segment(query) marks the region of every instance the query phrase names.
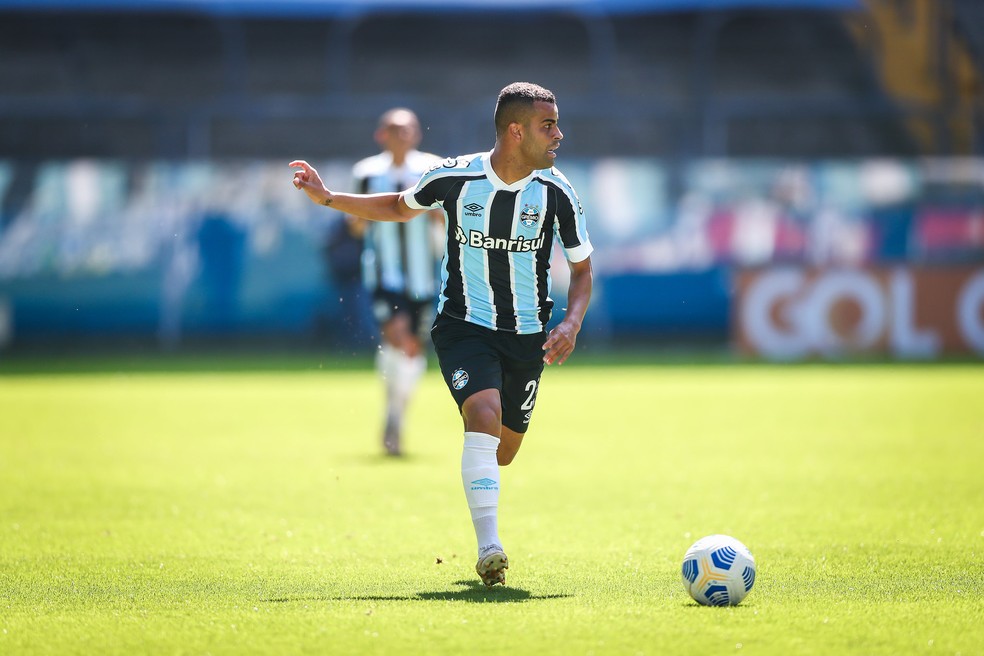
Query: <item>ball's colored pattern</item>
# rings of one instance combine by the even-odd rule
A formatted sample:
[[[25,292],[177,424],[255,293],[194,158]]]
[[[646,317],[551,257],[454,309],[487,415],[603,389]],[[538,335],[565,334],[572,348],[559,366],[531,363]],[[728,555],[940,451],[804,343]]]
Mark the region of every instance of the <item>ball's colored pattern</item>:
[[[736,605],[742,601],[754,585],[756,571],[754,557],[743,544],[730,536],[713,535],[700,539],[692,545],[685,555],[682,567],[683,583],[691,597],[702,605],[721,606]]]
[[[746,566],[743,572],[742,577],[745,584],[745,593],[749,592],[754,584],[755,578],[755,570],[754,566]]]

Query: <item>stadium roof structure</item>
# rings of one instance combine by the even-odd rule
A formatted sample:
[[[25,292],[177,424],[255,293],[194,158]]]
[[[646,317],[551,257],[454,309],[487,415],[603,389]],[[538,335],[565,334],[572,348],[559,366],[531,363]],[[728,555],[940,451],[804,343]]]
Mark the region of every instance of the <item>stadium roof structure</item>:
[[[476,11],[566,11],[603,15],[638,14],[662,12],[740,9],[795,9],[854,10],[862,8],[860,0],[0,0],[0,10],[37,11],[144,12],[199,14],[222,16],[291,17],[338,17],[385,12]]]

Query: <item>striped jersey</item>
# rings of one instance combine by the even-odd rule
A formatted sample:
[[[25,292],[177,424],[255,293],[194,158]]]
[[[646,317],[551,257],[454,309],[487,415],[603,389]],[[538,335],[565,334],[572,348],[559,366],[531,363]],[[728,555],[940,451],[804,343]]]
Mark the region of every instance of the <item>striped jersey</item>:
[[[362,258],[363,279],[367,288],[403,294],[414,301],[432,301],[437,290],[437,263],[439,255],[432,230],[430,216],[421,215],[405,223],[368,222]],[[440,160],[437,156],[414,150],[407,154],[403,165],[395,166],[390,152],[384,152],[361,160],[352,167],[358,193],[382,193],[401,192],[413,187],[423,173]]]
[[[569,262],[578,262],[587,258],[592,251],[580,202],[570,183],[556,168],[535,171],[525,178],[511,184],[504,183],[492,169],[489,152],[446,159],[432,166],[403,197],[408,206],[416,209],[441,208],[446,216],[446,245],[441,266],[441,288],[438,303],[438,312],[495,330],[529,334],[543,331],[549,320],[553,303],[550,297],[550,258],[555,234]]]

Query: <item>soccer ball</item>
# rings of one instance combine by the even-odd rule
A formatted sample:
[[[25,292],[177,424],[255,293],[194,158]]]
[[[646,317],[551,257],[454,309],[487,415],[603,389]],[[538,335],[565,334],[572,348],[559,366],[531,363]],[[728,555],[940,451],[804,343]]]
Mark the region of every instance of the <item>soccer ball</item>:
[[[694,543],[685,554],[682,569],[682,578],[684,586],[693,599],[703,605],[722,606],[739,604],[745,597],[754,585],[756,570],[754,558],[750,552],[740,541],[725,535],[712,535],[703,538]]]

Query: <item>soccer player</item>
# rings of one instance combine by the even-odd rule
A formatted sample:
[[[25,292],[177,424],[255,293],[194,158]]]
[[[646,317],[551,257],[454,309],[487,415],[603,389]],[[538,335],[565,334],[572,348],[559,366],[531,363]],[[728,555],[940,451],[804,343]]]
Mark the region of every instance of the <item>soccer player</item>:
[[[403,416],[418,382],[426,368],[425,332],[433,321],[438,255],[432,218],[440,220],[439,214],[434,212],[403,222],[380,222],[366,221],[356,216],[347,217],[351,233],[364,237],[363,280],[372,295],[373,313],[380,327],[381,343],[376,358],[376,365],[385,386],[386,408],[382,442],[386,454],[401,456]],[[373,136],[383,151],[358,162],[353,169],[357,192],[362,193],[400,192],[412,187],[431,166],[441,160],[437,156],[417,151],[422,136],[416,113],[404,108],[396,108],[383,113]]]
[[[315,202],[375,221],[404,222],[429,209],[438,208],[444,211],[446,234],[437,317],[431,332],[442,373],[464,421],[464,441],[461,462],[462,480],[478,543],[477,573],[487,586],[504,583],[508,560],[498,534],[499,467],[513,462],[530,423],[544,364],[562,364],[572,353],[590,299],[592,284],[591,251],[583,211],[572,186],[553,165],[562,137],[554,93],[532,83],[513,83],[500,91],[494,114],[496,138],[492,151],[448,159],[432,167],[413,187],[401,193],[345,194],[328,190],[315,169],[302,160],[292,161],[294,187],[303,191]],[[549,261],[555,234],[568,260],[571,276],[565,318],[547,334],[545,329],[551,313]]]

